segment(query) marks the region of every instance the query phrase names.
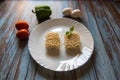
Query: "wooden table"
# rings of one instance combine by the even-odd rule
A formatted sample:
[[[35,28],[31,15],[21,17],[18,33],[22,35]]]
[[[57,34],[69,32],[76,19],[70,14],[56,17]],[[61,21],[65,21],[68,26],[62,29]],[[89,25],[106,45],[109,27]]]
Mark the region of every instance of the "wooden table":
[[[119,80],[120,78],[120,3],[118,0],[117,2],[111,1],[104,1],[100,0],[96,1],[88,1],[90,0],[83,1],[79,0],[73,1],[68,0],[62,1],[56,1],[58,0],[52,1],[43,1],[45,0],[39,1],[26,1],[28,0],[22,1],[11,1],[7,0],[9,1],[1,1],[0,4],[0,80]],[[28,48],[27,41],[20,41],[16,38],[16,34],[17,30],[15,29],[15,25],[16,21],[21,20],[21,19],[26,21],[30,24],[29,31],[30,31],[39,23],[36,18],[36,17],[31,11],[34,7],[34,6],[38,4],[45,4],[51,6],[51,8],[53,12],[51,16],[51,19],[60,17],[61,18],[63,17],[62,13],[62,9],[69,6],[73,8],[74,9],[78,8],[81,10],[82,14],[82,18],[77,20],[82,23],[89,29],[92,34],[94,41],[95,44],[93,54],[92,56],[87,63],[83,66],[75,70],[66,72],[56,72],[48,70],[40,66],[34,61],[30,55]]]

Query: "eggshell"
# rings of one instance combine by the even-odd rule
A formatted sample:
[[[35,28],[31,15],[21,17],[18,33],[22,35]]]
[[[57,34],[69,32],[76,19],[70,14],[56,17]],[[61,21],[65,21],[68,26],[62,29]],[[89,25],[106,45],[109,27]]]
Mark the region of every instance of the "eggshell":
[[[72,11],[71,17],[73,18],[77,18],[81,16],[81,11],[78,9],[76,9]]]
[[[66,7],[68,8],[64,8],[63,11],[63,15],[66,16],[71,16],[72,10],[72,8]]]

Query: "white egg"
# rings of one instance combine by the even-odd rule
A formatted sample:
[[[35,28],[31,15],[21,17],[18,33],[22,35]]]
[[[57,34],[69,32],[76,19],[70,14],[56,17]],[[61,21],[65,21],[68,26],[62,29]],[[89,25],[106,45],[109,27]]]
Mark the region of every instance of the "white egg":
[[[66,7],[68,8],[64,8],[63,11],[63,15],[66,16],[71,16],[72,10],[72,8]]]
[[[72,11],[71,17],[73,18],[77,18],[81,16],[81,11],[78,9],[76,9]]]

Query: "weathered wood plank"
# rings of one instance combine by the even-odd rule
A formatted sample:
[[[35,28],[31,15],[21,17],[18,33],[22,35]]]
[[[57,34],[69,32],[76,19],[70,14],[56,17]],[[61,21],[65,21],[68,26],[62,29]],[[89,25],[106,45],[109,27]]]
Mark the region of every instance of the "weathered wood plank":
[[[102,51],[104,51],[104,54],[103,55],[101,55],[103,59],[103,60],[106,60],[100,65],[104,67],[103,69],[104,69],[105,67],[107,68],[106,66],[109,66],[109,68],[107,70],[105,69],[105,70],[102,70],[106,72],[106,74],[102,75],[104,77],[106,78],[108,77],[109,78],[111,76],[111,78],[113,78],[114,79],[115,77],[114,77],[114,74],[109,74],[109,75],[107,75],[107,71],[110,73],[113,73],[111,72],[112,71],[111,65],[110,65],[108,57],[107,57],[106,53],[107,53],[104,46],[103,47],[100,47],[104,49]],[[101,23],[100,22],[97,22],[97,19],[95,18],[97,24],[97,27],[98,27],[98,31],[99,29],[103,29],[104,26],[101,25]],[[101,40],[103,45],[103,39],[101,33],[99,34],[101,36]],[[105,64],[106,64],[106,66],[105,65],[102,65],[103,63],[106,62]],[[95,17],[95,13],[93,15]],[[104,31],[101,32],[104,33]],[[104,36],[105,34],[103,34]],[[97,8],[97,7],[94,7]],[[100,23],[98,24],[98,23]],[[103,26],[101,27],[101,26]],[[98,5],[97,5],[98,6]],[[93,7],[92,8],[93,8]],[[96,12],[97,12],[97,11]],[[106,62],[107,61],[107,62]],[[107,63],[107,64],[106,64]],[[111,68],[111,69],[110,68]],[[105,70],[106,70],[106,71]],[[105,76],[104,76],[105,75]]]
[[[25,0],[19,1],[10,1],[4,0],[6,1],[0,2],[0,80],[119,80],[120,76],[120,68],[119,70],[120,64],[120,34],[120,15],[119,2],[115,2],[111,1],[110,2],[101,0],[95,1],[89,1],[79,0],[75,1],[69,0],[62,1],[58,0],[46,1],[40,0],[42,1],[23,1]],[[30,25],[29,30],[30,32],[39,23],[36,18],[35,14],[34,14],[30,11],[35,8],[33,7],[38,4],[43,4],[51,6],[52,12],[51,19],[54,18],[63,17],[62,13],[62,9],[66,7],[70,7],[74,9],[79,8],[77,9],[81,9],[82,15],[81,19],[78,19],[78,21],[83,23],[90,31],[91,32],[95,42],[95,46],[93,54],[90,60],[83,66],[75,70],[67,72],[56,72],[49,70],[46,69],[36,63],[32,58],[28,50],[27,41],[18,41],[15,34],[17,30],[16,30],[14,26],[16,21],[21,20],[19,19],[26,20],[29,24]]]
[[[103,16],[107,15],[107,13],[110,13],[108,12],[105,14],[101,14],[101,16],[99,13],[96,13],[95,18],[96,16],[97,23],[100,23],[98,25],[100,30],[99,30],[101,34],[103,41],[106,51],[106,52],[110,59],[112,67],[113,67],[114,71],[114,73],[117,79],[119,79],[119,71],[120,73],[119,68],[119,63],[120,65],[119,60],[119,54],[117,53],[120,53],[119,48],[120,48],[119,44],[120,46],[118,39],[118,38],[115,33],[114,30],[114,29],[118,27],[116,25],[116,27],[115,26],[113,30],[112,25],[110,25],[111,22],[108,22],[108,20],[109,16],[107,19],[107,16],[101,19],[97,19],[99,18],[97,17],[100,16],[98,17],[101,18]],[[113,23],[112,21],[112,24],[116,24],[117,23]],[[99,10],[98,8],[97,10]],[[99,14],[98,16],[97,14],[98,14]],[[111,20],[110,18],[109,20]]]
[[[86,8],[87,15],[85,16],[89,17],[85,19],[88,19],[88,27],[92,34],[95,42],[95,50],[100,51],[95,53],[97,53],[96,56],[95,61],[98,63],[92,63],[95,64],[95,70],[97,71],[96,75],[97,74],[98,79],[103,79],[104,80],[110,77],[111,77],[111,80],[116,79],[113,73],[112,68],[110,64],[110,62],[108,56],[107,57],[106,53],[103,43],[101,36],[99,32],[99,31],[98,27],[97,29],[98,25],[96,22],[96,19],[94,17],[94,13],[92,12],[96,12],[94,10],[94,8],[96,8],[98,5],[96,7],[91,7],[93,6],[89,4],[93,3],[95,2],[86,2],[88,3],[83,5],[86,6],[85,10]],[[100,72],[103,71],[105,72]],[[106,74],[109,73],[111,74]],[[97,46],[98,45],[100,46]]]
[[[21,56],[13,61],[16,61],[14,62],[15,66],[14,64],[15,67],[11,68],[13,69],[11,70],[10,71],[11,74],[9,74],[8,79],[12,79],[10,80],[16,79],[14,80],[18,79],[16,80],[21,80],[22,78],[22,80],[26,78],[28,70],[27,71],[30,59],[30,57],[28,49],[26,46],[27,44],[27,42],[21,42],[17,44],[23,44],[23,46],[19,46],[19,47],[23,47],[24,46],[23,50],[26,50],[22,52],[21,51]],[[18,17],[18,19],[21,18],[19,19],[25,20],[29,23],[31,19],[30,20],[31,17],[26,18],[26,17],[31,15],[32,13],[29,14],[27,13],[30,8],[30,4],[27,4],[28,7],[24,7],[26,6],[26,2],[24,2],[22,6],[23,7],[23,11],[21,15],[20,13],[20,17]],[[19,8],[18,8],[19,10],[21,9]]]
[[[92,59],[94,59],[92,63],[90,59],[83,67],[82,67],[77,70],[76,71],[77,79],[84,80],[88,80],[88,78],[91,80],[97,80],[96,71],[95,71],[93,63],[95,62],[95,58],[96,58],[95,54],[96,56],[95,52],[94,50],[94,55],[93,54]],[[84,20],[83,24],[87,26],[86,27],[90,26],[87,24],[88,20],[87,14],[89,13],[86,11],[87,6],[86,8],[86,5],[84,1],[80,1],[82,2],[78,3],[78,5],[82,12],[82,19],[84,19]],[[86,79],[86,77],[87,77],[87,78]]]
[[[26,79],[27,80],[34,80],[35,79],[36,67],[37,64],[36,63],[33,59],[30,59],[29,65],[27,70]],[[32,58],[31,56],[30,58]]]
[[[14,39],[13,37],[15,36],[13,35],[13,37],[10,37],[13,38],[12,42],[9,43],[9,42],[7,42],[8,33],[11,33],[11,32],[9,32],[10,30],[7,29],[8,30],[8,33],[7,34],[5,33],[5,34],[4,33],[1,33],[1,35],[4,34],[4,37],[2,38],[2,41],[4,41],[4,43],[6,46],[2,46],[3,48],[0,49],[3,49],[3,52],[0,53],[2,54],[1,58],[0,58],[0,64],[1,66],[0,66],[1,68],[0,69],[1,69],[0,75],[1,77],[0,78],[3,79],[3,80],[6,79],[8,73],[9,73],[9,70],[10,70],[11,64],[12,64],[13,58],[17,51],[17,49],[15,49],[15,47],[17,44],[16,44],[13,46],[13,43],[16,41]],[[4,26],[4,27],[8,27],[9,28],[12,22],[11,22],[12,20],[11,19],[13,16],[12,15],[10,19],[8,19],[8,23],[7,24],[8,26]],[[10,28],[14,30],[14,28]],[[10,24],[9,24],[9,21],[10,21]],[[13,34],[10,34],[10,36]],[[14,48],[15,50],[13,50]],[[4,30],[3,30],[4,31]],[[5,35],[6,34],[6,35]],[[10,38],[9,38],[10,39]],[[2,51],[2,50],[1,51]]]

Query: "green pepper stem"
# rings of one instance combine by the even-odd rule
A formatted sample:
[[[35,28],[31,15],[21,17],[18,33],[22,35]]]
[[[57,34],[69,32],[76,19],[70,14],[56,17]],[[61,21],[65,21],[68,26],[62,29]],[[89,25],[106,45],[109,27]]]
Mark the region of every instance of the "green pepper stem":
[[[33,13],[37,13],[33,10],[32,11]]]

